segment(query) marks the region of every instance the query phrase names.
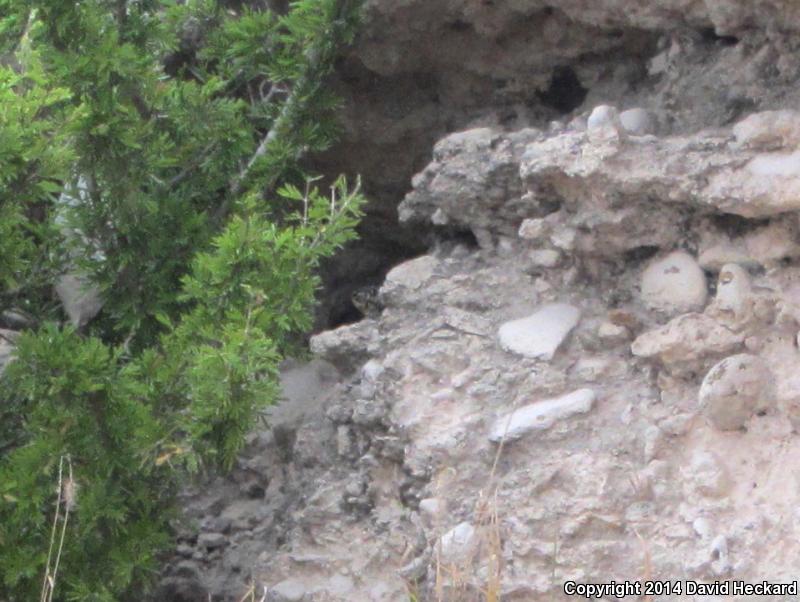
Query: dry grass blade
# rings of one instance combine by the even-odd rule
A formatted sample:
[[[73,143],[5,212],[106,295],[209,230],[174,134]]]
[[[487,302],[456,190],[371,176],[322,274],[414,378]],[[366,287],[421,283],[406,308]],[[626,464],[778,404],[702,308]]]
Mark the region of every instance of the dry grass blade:
[[[77,486],[74,479],[70,456],[60,456],[57,489],[57,500],[54,514],[49,547],[40,597],[40,602],[52,602],[65,539],[69,516],[71,511],[76,506],[77,492]],[[58,528],[59,518],[63,509],[63,516],[57,550],[54,551]],[[65,462],[67,467],[68,475],[67,480],[63,479]]]
[[[653,579],[653,575],[652,558],[649,545],[646,540],[642,537],[638,531],[634,529],[634,532],[642,547],[644,560],[643,565],[642,583],[654,580]],[[653,602],[653,595],[648,594],[643,597],[643,602]]]

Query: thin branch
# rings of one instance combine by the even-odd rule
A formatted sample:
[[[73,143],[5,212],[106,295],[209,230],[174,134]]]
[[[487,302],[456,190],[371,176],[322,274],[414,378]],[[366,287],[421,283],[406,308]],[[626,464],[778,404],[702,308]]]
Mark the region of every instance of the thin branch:
[[[169,191],[185,179],[189,175],[202,164],[204,158],[213,150],[216,145],[216,142],[212,142],[206,146],[198,156],[178,174],[167,182],[165,188]]]

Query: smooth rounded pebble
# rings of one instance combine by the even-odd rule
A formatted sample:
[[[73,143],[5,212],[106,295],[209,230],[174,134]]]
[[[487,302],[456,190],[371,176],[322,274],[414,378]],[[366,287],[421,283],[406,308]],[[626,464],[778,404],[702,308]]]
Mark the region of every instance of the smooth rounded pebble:
[[[654,133],[655,129],[653,120],[651,115],[647,110],[640,108],[633,108],[620,113],[619,118],[623,128],[630,134],[636,136],[640,136]]]
[[[759,357],[748,354],[737,354],[726,358],[713,366],[704,379],[699,392],[699,403],[700,411],[709,424],[720,430],[736,430],[742,428],[756,411],[766,407],[770,398],[771,372],[765,362]]]
[[[593,109],[587,120],[587,129],[592,130],[607,127],[612,127],[616,128],[620,125],[619,120],[619,113],[615,107],[608,105],[599,105]]]
[[[648,308],[665,312],[671,315],[702,309],[705,305],[708,297],[708,289],[705,275],[695,259],[688,253],[681,251],[675,251],[664,257],[653,261],[643,272],[641,280],[641,298]]]

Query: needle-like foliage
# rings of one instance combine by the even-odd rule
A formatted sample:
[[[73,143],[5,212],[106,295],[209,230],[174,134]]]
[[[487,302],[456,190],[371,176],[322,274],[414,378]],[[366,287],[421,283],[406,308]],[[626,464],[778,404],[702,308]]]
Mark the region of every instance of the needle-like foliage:
[[[201,469],[229,469],[261,409],[276,399],[278,362],[297,350],[298,336],[310,329],[319,262],[354,237],[364,198],[342,179],[322,192],[300,166],[306,154],[327,148],[336,137],[336,100],[325,85],[335,59],[356,33],[359,6],[355,0],[298,0],[285,15],[245,10],[237,14],[210,0],[0,0],[0,310],[24,317],[30,325],[16,341],[16,354],[0,381],[0,599],[14,602],[33,599],[45,582],[52,600],[108,601],[141,599],[157,569],[157,554],[169,545],[174,495],[180,475]],[[88,325],[69,326],[51,287],[58,276],[66,272],[78,274],[101,294],[103,309]],[[70,521],[59,520],[58,467],[67,458],[70,463]],[[48,549],[53,524],[65,525],[56,583],[49,583]]]

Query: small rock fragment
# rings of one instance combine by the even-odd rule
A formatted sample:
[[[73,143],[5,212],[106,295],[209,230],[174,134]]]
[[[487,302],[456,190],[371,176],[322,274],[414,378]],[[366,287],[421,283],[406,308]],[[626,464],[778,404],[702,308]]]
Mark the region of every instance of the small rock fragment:
[[[561,254],[557,251],[553,249],[540,249],[529,252],[529,258],[532,265],[536,267],[551,268],[557,267],[561,259]]]
[[[504,323],[499,330],[500,345],[507,350],[531,358],[538,358],[546,360],[551,360],[556,351],[580,320],[580,310],[573,306],[561,303],[556,303],[543,306],[534,313],[528,317]]]
[[[477,541],[475,528],[468,522],[462,522],[442,536],[440,540],[440,557],[442,562],[446,564],[457,564],[467,559],[472,552]]]
[[[226,546],[228,542],[226,536],[221,533],[215,532],[208,532],[206,533],[201,533],[198,538],[198,547],[204,548],[211,550]]]
[[[520,408],[495,420],[490,431],[489,440],[496,443],[503,440],[508,441],[516,440],[531,432],[546,430],[552,426],[558,421],[576,414],[587,413],[592,407],[597,394],[591,389],[580,389],[563,396],[540,401]]]
[[[518,231],[518,236],[525,240],[541,240],[548,234],[549,229],[544,219],[540,218],[536,218],[534,219],[525,219],[521,224]]]
[[[268,593],[268,600],[271,602],[301,602],[305,596],[306,588],[301,580],[289,578],[269,588]]]
[[[603,322],[598,328],[597,335],[601,340],[611,342],[618,342],[626,340],[631,336],[627,328],[623,326],[615,324],[609,321],[610,322]]]
[[[730,480],[723,466],[716,456],[710,452],[702,451],[696,451],[684,471],[695,491],[703,496],[717,498],[726,494],[730,487]]]

